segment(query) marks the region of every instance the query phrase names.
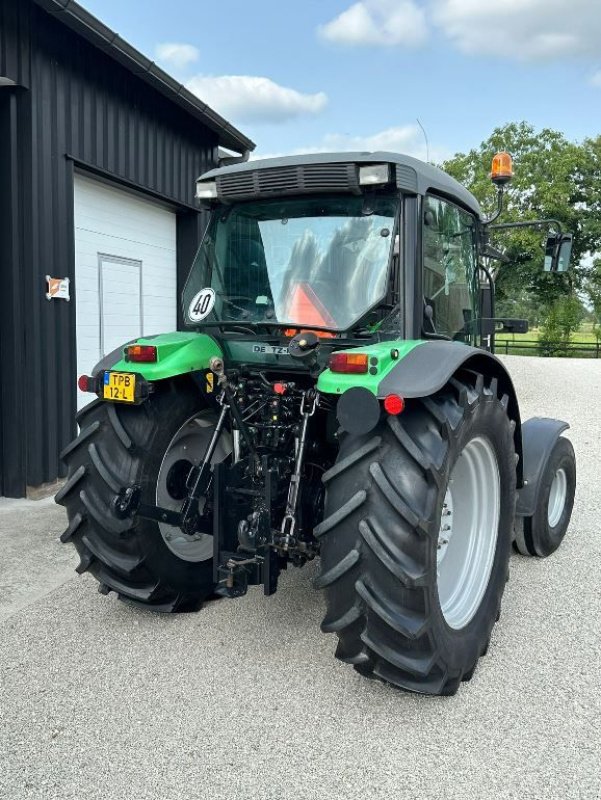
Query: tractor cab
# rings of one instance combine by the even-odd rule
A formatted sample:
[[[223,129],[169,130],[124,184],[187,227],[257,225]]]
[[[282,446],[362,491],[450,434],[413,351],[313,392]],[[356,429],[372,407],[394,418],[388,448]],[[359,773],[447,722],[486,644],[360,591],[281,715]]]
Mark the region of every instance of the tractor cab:
[[[491,176],[499,190],[499,209],[492,219],[484,218],[477,200],[465,188],[441,170],[407,156],[383,152],[336,154],[272,159],[229,166],[208,172],[197,181],[197,197],[211,212],[209,224],[183,292],[184,324],[196,329],[214,329],[227,338],[258,332],[284,339],[304,327],[320,332],[320,339],[435,339],[457,341],[494,351],[495,331],[527,332],[526,322],[494,318],[494,279],[484,261],[504,257],[489,244],[489,231],[514,225],[491,225],[501,212],[505,188],[513,173],[510,155],[503,153],[496,155]],[[545,270],[562,271],[568,268],[572,238],[558,228],[547,239]]]
[[[352,153],[310,157],[274,159],[222,168],[203,175],[197,185],[197,195],[211,210],[209,225],[184,290],[183,308],[186,325],[196,328],[212,328],[230,335],[250,330],[286,334],[305,326],[320,332],[321,338],[415,339],[423,335],[475,344],[474,320],[478,317],[477,263],[481,213],[476,199],[444,172],[409,157],[386,153]]]

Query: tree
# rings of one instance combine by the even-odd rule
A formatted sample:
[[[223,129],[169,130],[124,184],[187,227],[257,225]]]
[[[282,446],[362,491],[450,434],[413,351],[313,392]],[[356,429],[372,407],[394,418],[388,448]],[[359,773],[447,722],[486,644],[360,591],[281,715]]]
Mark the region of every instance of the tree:
[[[593,330],[598,340],[601,340],[601,258],[596,258],[586,272],[585,285],[585,293],[590,304],[593,321]]]
[[[500,150],[507,150],[514,157],[515,177],[506,190],[505,210],[501,221],[522,221],[540,218],[556,218],[565,230],[574,234],[573,259],[574,267],[569,274],[550,274],[543,271],[545,230],[521,229],[495,234],[495,244],[507,253],[511,263],[500,266],[497,279],[497,291],[499,314],[508,314],[515,305],[532,308],[531,321],[545,319],[560,298],[584,291],[587,278],[587,269],[579,266],[583,256],[601,249],[601,137],[586,140],[581,145],[569,142],[561,133],[548,129],[537,131],[528,123],[509,123],[494,130],[491,136],[477,148],[466,154],[459,154],[444,164],[443,168],[471,190],[480,201],[485,215],[492,215],[496,206],[496,191],[489,178],[490,166],[493,155]]]
[[[580,179],[581,187],[581,194],[579,210],[583,217],[582,229],[583,249],[593,253],[598,252],[601,235],[601,134],[595,138],[586,138],[581,147]]]
[[[543,355],[565,355],[573,333],[577,331],[583,320],[585,312],[581,301],[574,295],[567,295],[557,299],[549,309],[539,335],[539,341]]]

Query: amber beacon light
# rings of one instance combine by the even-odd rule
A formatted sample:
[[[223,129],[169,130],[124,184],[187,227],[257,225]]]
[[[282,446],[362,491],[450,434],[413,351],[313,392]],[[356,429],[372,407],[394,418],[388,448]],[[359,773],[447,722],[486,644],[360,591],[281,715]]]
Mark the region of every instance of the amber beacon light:
[[[511,155],[504,151],[500,151],[493,157],[490,178],[497,185],[503,185],[511,181],[513,174],[513,164]]]

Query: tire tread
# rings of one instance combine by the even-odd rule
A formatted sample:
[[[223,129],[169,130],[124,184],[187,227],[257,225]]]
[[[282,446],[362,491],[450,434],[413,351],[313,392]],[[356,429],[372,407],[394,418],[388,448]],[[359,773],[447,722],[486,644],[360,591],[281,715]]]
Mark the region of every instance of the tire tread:
[[[403,689],[424,694],[453,695],[464,680],[469,680],[488,641],[505,584],[490,595],[494,612],[484,620],[480,638],[464,650],[463,663],[451,662],[439,626],[431,614],[432,595],[436,593],[435,546],[441,506],[451,461],[464,425],[469,425],[481,403],[479,414],[492,414],[498,425],[506,423],[501,436],[513,463],[513,436],[506,405],[498,398],[496,381],[476,373],[457,376],[435,396],[411,401],[401,417],[388,417],[368,439],[344,439],[338,463],[327,474],[326,516],[317,531],[321,538],[321,573],[315,581],[315,587],[325,589],[327,609],[321,630],[338,634],[336,657],[368,677],[377,677]]]

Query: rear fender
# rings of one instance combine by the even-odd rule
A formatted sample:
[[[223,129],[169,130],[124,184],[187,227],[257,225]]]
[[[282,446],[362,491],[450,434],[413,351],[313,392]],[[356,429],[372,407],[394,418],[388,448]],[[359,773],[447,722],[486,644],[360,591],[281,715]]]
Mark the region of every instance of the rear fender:
[[[523,457],[523,485],[518,494],[516,510],[516,516],[525,517],[530,517],[534,515],[537,506],[541,479],[543,475],[549,458],[561,433],[569,428],[569,424],[558,419],[536,417],[525,421],[522,427]]]
[[[517,487],[521,488],[523,475],[521,422],[518,400],[512,381],[503,363],[491,353],[457,342],[429,340],[413,344],[386,372],[378,382],[364,387],[366,399],[368,390],[380,400],[391,394],[397,394],[407,399],[427,397],[441,390],[460,369],[474,370],[498,381],[498,397],[508,396],[508,415],[515,424],[514,435],[515,450],[519,457],[517,464]],[[350,420],[357,415],[357,395],[345,401],[346,392],[341,395],[338,409]],[[343,428],[348,429],[342,421],[340,412],[338,418]],[[358,376],[343,376],[356,379]]]
[[[153,336],[147,336],[136,339],[118,348],[98,362],[92,372],[93,377],[105,370],[111,370],[136,373],[143,376],[148,381],[157,381],[208,369],[211,357],[222,357],[222,350],[216,341],[206,334],[190,332],[174,332]],[[125,360],[124,347],[134,343],[156,346],[157,352],[157,361],[153,363],[133,363]]]

